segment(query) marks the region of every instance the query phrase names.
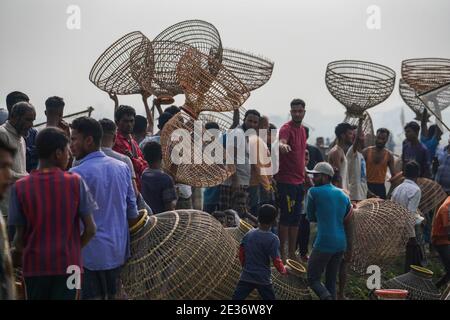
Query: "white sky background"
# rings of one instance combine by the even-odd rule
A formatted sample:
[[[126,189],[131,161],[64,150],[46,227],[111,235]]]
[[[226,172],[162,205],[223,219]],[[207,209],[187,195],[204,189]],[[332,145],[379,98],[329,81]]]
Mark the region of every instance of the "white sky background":
[[[278,125],[287,120],[290,101],[297,96],[307,102],[306,122],[314,128],[310,136],[333,136],[334,126],[344,119],[344,107],[330,95],[325,85],[324,78],[327,62],[343,59],[355,59],[376,62],[393,68],[397,72],[396,87],[389,99],[370,110],[375,127],[386,126],[397,134],[401,134],[400,111],[403,105],[407,122],[415,116],[402,101],[398,92],[398,82],[402,60],[410,58],[433,57],[450,58],[450,1],[446,0],[268,0],[167,0],[161,1],[145,0],[0,0],[0,105],[5,106],[4,98],[9,91],[20,90],[29,95],[38,112],[38,121],[44,119],[44,101],[48,96],[57,95],[65,98],[67,114],[92,105],[95,109],[93,116],[113,118],[113,105],[107,94],[96,88],[88,79],[90,69],[97,58],[110,44],[128,32],[140,30],[151,39],[168,26],[187,19],[202,19],[214,24],[220,32],[223,45],[263,55],[276,62],[272,77],[265,86],[253,92],[244,107],[255,108],[267,115]],[[81,30],[70,30],[65,26],[69,16],[66,12],[68,5],[78,5],[81,10]],[[381,30],[369,30],[366,24],[369,15],[366,11],[371,4],[381,8]],[[120,103],[133,105],[139,114],[145,113],[139,96],[120,96]],[[450,108],[442,112],[446,123],[450,123]],[[185,98],[177,96],[176,102],[181,104]]]

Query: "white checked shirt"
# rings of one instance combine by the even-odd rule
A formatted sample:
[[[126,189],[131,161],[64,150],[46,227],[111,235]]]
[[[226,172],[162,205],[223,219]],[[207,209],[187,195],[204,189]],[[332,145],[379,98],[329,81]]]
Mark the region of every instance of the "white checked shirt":
[[[418,209],[421,198],[421,190],[417,184],[413,180],[405,179],[403,183],[398,186],[393,192],[392,195],[391,200],[403,206],[409,210],[411,214],[415,215]],[[415,238],[415,233],[411,236]]]

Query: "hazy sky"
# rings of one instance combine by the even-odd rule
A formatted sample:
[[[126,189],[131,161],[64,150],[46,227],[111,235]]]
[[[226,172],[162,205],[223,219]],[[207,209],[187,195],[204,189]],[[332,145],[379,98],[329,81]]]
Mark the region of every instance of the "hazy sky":
[[[43,119],[44,100],[49,96],[56,95],[64,97],[68,112],[73,112],[91,105],[95,108],[94,118],[113,117],[113,106],[107,95],[91,84],[88,78],[89,72],[96,59],[112,42],[131,31],[140,30],[151,39],[168,26],[187,19],[202,19],[214,24],[220,32],[223,45],[260,54],[273,60],[275,65],[272,77],[266,85],[253,92],[244,107],[255,108],[268,115],[278,124],[287,120],[290,100],[295,97],[303,98],[307,104],[306,122],[313,127],[312,136],[332,136],[334,126],[344,118],[344,108],[327,90],[324,80],[326,65],[333,60],[354,59],[376,62],[393,68],[397,73],[396,88],[388,100],[370,110],[376,127],[387,126],[397,133],[401,132],[399,116],[401,107],[404,106],[407,121],[414,116],[402,101],[398,92],[401,61],[408,58],[429,57],[450,58],[450,0],[372,0],[251,0],[167,0],[161,1],[145,0],[0,0],[0,40],[1,44],[0,75],[0,105],[4,106],[4,97],[12,90],[21,90],[29,95],[38,112],[38,121]],[[77,5],[81,10],[81,30],[69,30],[65,24],[69,16],[66,12],[69,5]],[[369,15],[366,11],[370,5],[378,5],[381,11],[381,30],[370,30],[366,25]],[[133,105],[140,114],[145,113],[139,96],[120,96],[120,102]],[[445,110],[442,116],[450,124],[450,110]],[[184,97],[178,97],[177,102],[182,103]]]

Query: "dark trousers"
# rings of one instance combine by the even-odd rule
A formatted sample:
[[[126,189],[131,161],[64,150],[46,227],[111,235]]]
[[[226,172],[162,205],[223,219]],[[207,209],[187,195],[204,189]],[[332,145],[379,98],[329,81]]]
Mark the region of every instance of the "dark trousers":
[[[308,261],[307,276],[308,284],[311,288],[321,300],[330,299],[336,299],[336,281],[341,261],[343,256],[343,252],[329,253],[321,252],[313,248],[313,250]],[[325,271],[325,285],[322,285],[321,278]]]
[[[406,246],[405,264],[404,269],[406,274],[410,269],[410,265],[413,265],[422,266],[422,262],[424,258],[423,254],[422,249],[417,241],[416,237],[411,237],[413,238],[410,238]]]
[[[450,245],[434,245],[435,248],[438,253],[443,264],[446,272],[443,276],[435,285],[439,288],[447,284],[450,280]]]
[[[257,186],[249,186],[248,190],[249,194],[249,201],[250,213],[255,216],[257,216],[257,211],[260,205],[261,196],[260,191],[259,185],[255,185]]]
[[[120,288],[120,277],[121,267],[115,269],[107,270],[94,271],[84,268],[85,273],[84,274],[82,288],[82,299],[85,300],[101,299],[102,300],[114,300]]]
[[[215,211],[218,210],[218,204],[204,204],[203,207],[203,211],[211,214]]]
[[[384,182],[383,184],[373,183],[367,183],[368,189],[374,194],[382,199],[386,199],[386,188]]]
[[[306,256],[308,252],[309,241],[310,235],[310,223],[308,219],[306,218],[306,214],[301,214],[300,219],[298,237],[297,245],[298,243],[299,252],[301,256]]]
[[[243,281],[239,281],[236,288],[232,298],[232,300],[245,300],[254,289],[256,289],[263,300],[276,300],[275,295],[273,289],[272,284],[266,285],[256,284]]]
[[[74,300],[78,299],[79,295],[79,290],[75,289],[69,289],[67,282],[69,275],[57,275],[53,276],[42,276],[26,277],[24,278],[25,284],[26,300]]]

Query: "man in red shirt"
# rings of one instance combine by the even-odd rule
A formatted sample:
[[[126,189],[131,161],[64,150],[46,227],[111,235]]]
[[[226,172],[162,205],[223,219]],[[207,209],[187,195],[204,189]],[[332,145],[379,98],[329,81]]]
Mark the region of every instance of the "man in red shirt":
[[[115,120],[118,130],[116,140],[112,150],[128,156],[131,160],[136,174],[136,182],[139,192],[141,191],[141,178],[143,171],[149,166],[145,160],[141,150],[132,135],[136,113],[133,107],[122,105],[117,108],[115,115]]]
[[[291,114],[292,120],[285,124],[280,129],[279,135],[280,149],[279,170],[275,177],[277,184],[280,212],[279,231],[281,254],[283,261],[285,261],[285,247],[287,241],[289,258],[294,259],[298,233],[298,228],[300,220],[301,206],[304,191],[303,186],[305,179],[305,152],[307,145],[306,131],[302,125],[302,121],[305,115],[305,102],[300,99],[294,99],[291,103]]]

